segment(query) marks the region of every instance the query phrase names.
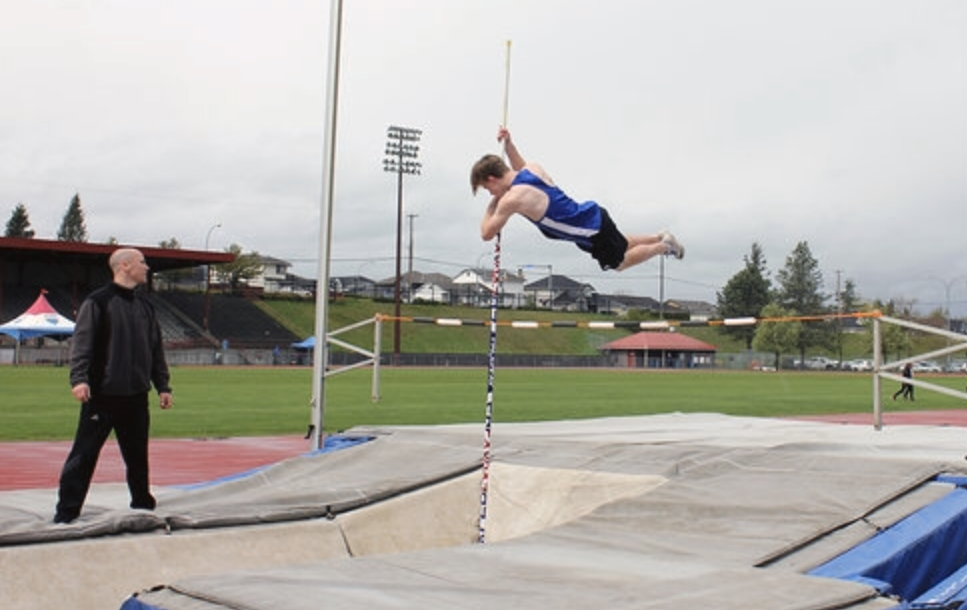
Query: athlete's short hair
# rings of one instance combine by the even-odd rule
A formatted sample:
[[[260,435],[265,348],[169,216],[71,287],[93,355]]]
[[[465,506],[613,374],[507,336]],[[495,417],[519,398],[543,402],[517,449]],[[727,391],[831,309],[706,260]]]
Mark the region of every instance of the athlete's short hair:
[[[475,163],[471,172],[471,184],[474,195],[476,194],[478,187],[490,177],[502,178],[510,169],[504,161],[499,156],[492,154],[487,154]]]

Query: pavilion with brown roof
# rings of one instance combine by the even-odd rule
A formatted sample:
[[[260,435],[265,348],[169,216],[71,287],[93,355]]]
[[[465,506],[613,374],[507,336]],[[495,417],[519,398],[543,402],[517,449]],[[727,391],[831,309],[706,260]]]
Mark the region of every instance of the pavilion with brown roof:
[[[611,357],[614,366],[628,368],[706,368],[714,366],[716,346],[676,332],[641,332],[604,344],[599,349]]]

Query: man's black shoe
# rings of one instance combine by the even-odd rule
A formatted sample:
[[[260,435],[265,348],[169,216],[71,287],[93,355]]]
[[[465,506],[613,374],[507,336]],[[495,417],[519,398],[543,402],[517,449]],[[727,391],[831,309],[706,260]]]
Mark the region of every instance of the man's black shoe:
[[[156,501],[154,497],[150,496],[146,498],[140,499],[136,501],[132,500],[130,504],[130,508],[135,509],[139,509],[153,511],[156,507]]]
[[[53,520],[54,524],[68,524],[72,522],[77,519],[78,515],[76,514],[56,513]]]

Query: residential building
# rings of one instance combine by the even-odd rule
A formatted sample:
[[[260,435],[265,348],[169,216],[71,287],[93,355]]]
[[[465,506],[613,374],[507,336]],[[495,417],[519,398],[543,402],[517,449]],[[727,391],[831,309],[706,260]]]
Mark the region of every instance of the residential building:
[[[469,268],[464,270],[452,279],[454,298],[453,302],[478,307],[487,307],[491,306],[493,271],[488,269],[477,269]],[[522,275],[501,270],[499,281],[499,307],[519,308],[525,304],[524,279]]]
[[[268,294],[293,294],[306,297],[314,295],[316,287],[316,280],[301,277],[287,272],[291,267],[291,263],[271,256],[260,256],[261,270],[256,276],[246,281],[245,285]]]
[[[566,276],[552,274],[523,286],[523,290],[527,303],[538,309],[548,309],[583,312],[590,311],[595,291],[592,285],[578,282]]]
[[[336,293],[341,294],[373,298],[377,293],[376,282],[369,278],[359,275],[347,276],[331,277],[330,283]]]

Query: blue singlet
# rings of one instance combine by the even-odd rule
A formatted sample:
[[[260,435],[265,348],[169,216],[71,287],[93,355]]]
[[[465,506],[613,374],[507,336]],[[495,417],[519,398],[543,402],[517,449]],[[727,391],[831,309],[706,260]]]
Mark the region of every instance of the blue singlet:
[[[565,194],[560,188],[546,184],[542,179],[527,169],[522,169],[516,175],[511,186],[524,184],[539,189],[547,195],[549,200],[546,214],[538,221],[532,221],[543,234],[549,238],[570,241],[575,243],[584,249],[589,249],[592,245],[591,239],[601,228],[601,207],[594,201],[578,203]]]

